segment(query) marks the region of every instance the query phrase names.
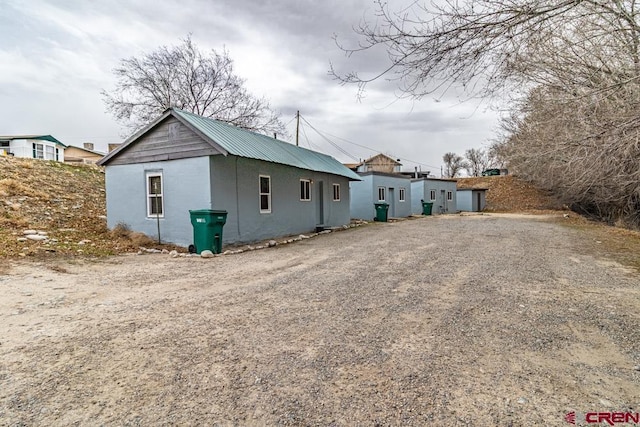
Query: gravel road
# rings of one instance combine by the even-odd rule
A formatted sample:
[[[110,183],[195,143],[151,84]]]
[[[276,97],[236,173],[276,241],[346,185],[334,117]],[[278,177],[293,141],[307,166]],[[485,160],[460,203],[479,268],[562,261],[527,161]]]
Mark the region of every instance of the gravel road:
[[[566,412],[640,412],[640,278],[639,274],[595,253],[587,235],[542,217],[486,215],[462,216],[454,215],[363,226],[269,249],[207,259],[146,255],[52,263],[17,262],[0,280],[0,426],[43,425],[222,425],[415,426],[563,425]]]

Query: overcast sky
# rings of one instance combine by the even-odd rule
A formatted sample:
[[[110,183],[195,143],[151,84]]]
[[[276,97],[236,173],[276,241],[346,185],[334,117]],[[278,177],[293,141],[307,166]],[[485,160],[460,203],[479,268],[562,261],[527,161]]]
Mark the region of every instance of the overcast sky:
[[[387,64],[382,51],[348,58],[337,48],[333,39],[334,34],[347,45],[355,43],[354,26],[364,19],[374,19],[375,6],[372,0],[105,0],[0,0],[0,134],[50,134],[66,144],[80,146],[85,142],[93,142],[99,150],[106,150],[107,143],[122,142],[125,130],[106,112],[100,91],[113,89],[115,81],[112,71],[121,59],[141,55],[163,45],[178,45],[189,33],[201,51],[227,49],[235,64],[236,73],[245,80],[250,93],[268,99],[293,136],[295,129],[294,117],[296,110],[314,127],[341,147],[344,152],[339,151],[304,123],[299,145],[329,154],[344,162],[367,158],[379,152],[401,159],[406,171],[417,166],[439,176],[443,153],[450,151],[464,154],[465,149],[485,147],[497,127],[497,114],[478,102],[459,102],[454,95],[440,99],[426,98],[419,101],[398,100],[393,84],[381,81],[369,85],[364,99],[358,100],[356,86],[340,86],[327,74],[331,62],[342,72],[357,70],[364,76],[382,70]],[[401,6],[404,0],[389,0],[390,7]]]

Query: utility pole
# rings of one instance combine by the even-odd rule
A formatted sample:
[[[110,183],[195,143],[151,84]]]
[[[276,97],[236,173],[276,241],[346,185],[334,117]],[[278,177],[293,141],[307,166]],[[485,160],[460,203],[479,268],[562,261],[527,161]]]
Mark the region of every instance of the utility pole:
[[[296,126],[296,146],[299,146],[299,124],[300,118],[299,109],[296,114],[297,123]]]

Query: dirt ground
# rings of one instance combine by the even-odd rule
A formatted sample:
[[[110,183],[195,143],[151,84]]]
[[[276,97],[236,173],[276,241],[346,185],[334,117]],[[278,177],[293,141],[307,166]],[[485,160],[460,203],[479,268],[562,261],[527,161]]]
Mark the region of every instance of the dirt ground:
[[[580,414],[592,411],[640,412],[640,275],[598,251],[598,242],[582,230],[566,227],[550,216],[490,215],[432,217],[386,224],[375,224],[321,236],[284,246],[209,259],[172,257],[157,254],[35,262],[14,261],[0,278],[0,426],[139,425],[377,425],[410,426],[567,425],[563,416],[573,410]]]

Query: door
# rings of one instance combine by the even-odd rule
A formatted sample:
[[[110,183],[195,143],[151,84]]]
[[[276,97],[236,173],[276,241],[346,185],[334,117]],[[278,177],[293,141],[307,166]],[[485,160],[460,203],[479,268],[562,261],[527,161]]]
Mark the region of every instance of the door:
[[[325,220],[324,219],[324,185],[323,181],[317,181],[316,192],[317,207],[316,222],[316,226],[320,226],[324,225]]]
[[[389,187],[388,192],[388,201],[389,205],[388,214],[389,217],[395,217],[396,213],[395,212],[395,195],[394,188]]]
[[[481,197],[481,193],[479,192],[476,193],[477,199],[477,204],[476,211],[478,212],[482,211]]]
[[[446,198],[446,192],[445,190],[441,190],[440,195],[440,204],[439,202],[440,210],[439,208],[440,213],[443,213],[447,211]]]

